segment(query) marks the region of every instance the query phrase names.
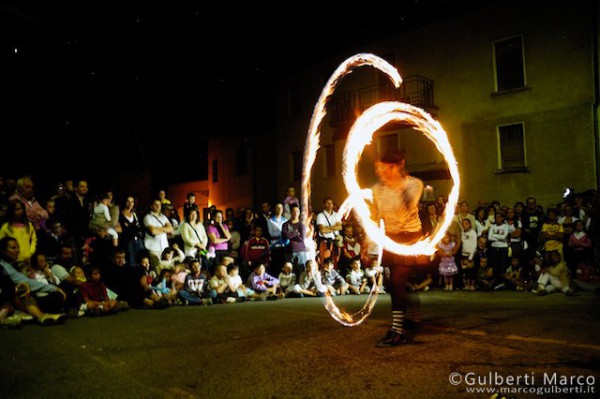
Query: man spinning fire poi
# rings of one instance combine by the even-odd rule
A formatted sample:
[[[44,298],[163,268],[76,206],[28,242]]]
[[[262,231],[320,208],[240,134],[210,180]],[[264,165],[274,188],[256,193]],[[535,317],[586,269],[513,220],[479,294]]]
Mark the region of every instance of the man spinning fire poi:
[[[386,151],[375,163],[375,172],[380,182],[373,186],[373,207],[372,214],[375,220],[383,219],[387,236],[398,243],[411,244],[419,240],[422,236],[422,230],[418,207],[424,186],[422,181],[408,174],[405,168],[406,149]],[[377,343],[377,347],[388,347],[400,345],[408,342],[403,327],[409,304],[409,298],[406,286],[412,267],[417,266],[417,256],[408,256],[400,255],[384,250],[381,266],[389,268],[390,277],[389,291],[391,296],[392,316],[392,326],[385,336]]]

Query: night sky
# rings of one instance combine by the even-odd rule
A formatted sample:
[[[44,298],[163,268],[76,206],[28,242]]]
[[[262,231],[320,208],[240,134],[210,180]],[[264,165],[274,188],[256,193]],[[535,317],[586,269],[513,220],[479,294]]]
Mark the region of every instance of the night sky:
[[[230,3],[217,4],[175,5],[170,2],[151,7],[147,2],[131,1],[111,3],[92,1],[32,2],[0,0],[0,34],[3,71],[1,81],[4,103],[0,125],[2,142],[0,175],[17,177],[28,173],[40,180],[56,182],[63,178],[94,177],[118,172],[121,168],[149,172],[160,184],[207,178],[206,140],[215,135],[229,134],[243,127],[247,135],[271,129],[269,110],[273,100],[269,90],[281,76],[333,52],[347,51],[348,55],[375,38],[399,30],[431,12],[431,6],[453,2],[417,0],[395,2],[396,11],[385,10],[381,7],[355,8],[330,5],[312,10],[304,3],[287,3],[275,8],[258,5],[237,7]],[[233,105],[242,112],[234,118],[227,108]]]

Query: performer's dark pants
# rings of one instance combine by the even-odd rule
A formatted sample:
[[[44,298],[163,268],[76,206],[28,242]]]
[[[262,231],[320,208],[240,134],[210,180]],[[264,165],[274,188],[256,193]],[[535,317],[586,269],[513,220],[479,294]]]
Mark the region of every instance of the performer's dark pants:
[[[390,274],[388,288],[391,298],[392,310],[406,311],[409,306],[417,305],[418,298],[416,293],[407,294],[407,282],[412,272],[414,267],[418,267],[417,256],[410,256],[398,255],[384,250],[382,262],[382,266],[389,268]],[[420,231],[415,233],[387,234],[392,240],[399,243],[408,244],[416,242],[422,235]]]

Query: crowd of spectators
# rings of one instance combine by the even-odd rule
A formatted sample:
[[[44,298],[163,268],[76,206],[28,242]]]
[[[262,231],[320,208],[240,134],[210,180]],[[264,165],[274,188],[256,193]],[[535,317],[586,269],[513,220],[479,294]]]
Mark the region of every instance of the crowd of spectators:
[[[354,214],[340,215],[332,198],[325,198],[320,212],[306,212],[308,221],[301,221],[300,203],[291,185],[279,203],[262,202],[258,211],[249,207],[222,211],[213,206],[205,210],[197,207],[194,192],[188,194],[180,216],[163,189],[146,208],[137,204],[134,196],[128,196],[116,203],[112,192],[99,193],[91,197],[86,180],[63,182],[42,204],[34,197],[34,181],[28,176],[15,180],[0,180],[0,326],[17,328],[27,319],[45,325],[62,324],[67,318],[113,314],[130,308],[161,309],[174,305],[212,305],[249,301],[368,293],[378,285],[377,244],[368,240]],[[596,276],[600,244],[600,200],[596,190],[569,196],[542,208],[533,197],[508,205],[493,201],[479,201],[474,209],[464,200],[454,209],[447,209],[444,197],[421,203],[420,215],[424,235],[434,233],[446,212],[453,212],[453,220],[437,252],[410,279],[410,290],[423,291],[437,288],[447,290],[515,290],[543,295],[558,291],[571,296],[580,288],[588,289]]]
[[[595,289],[592,283],[597,278],[600,226],[600,204],[597,191],[591,190],[584,193],[565,196],[555,203],[541,206],[534,197],[527,198],[525,202],[517,201],[512,206],[493,201],[489,203],[480,200],[473,211],[465,200],[459,203],[445,238],[439,245],[440,249],[429,270],[422,271],[420,279],[429,283],[420,287],[425,290],[444,277],[444,289],[451,292],[455,287],[470,291],[481,290],[515,290],[543,295],[554,292],[561,292],[570,296],[578,289]],[[425,204],[423,212],[424,229],[439,222],[443,208],[441,199],[435,203]]]

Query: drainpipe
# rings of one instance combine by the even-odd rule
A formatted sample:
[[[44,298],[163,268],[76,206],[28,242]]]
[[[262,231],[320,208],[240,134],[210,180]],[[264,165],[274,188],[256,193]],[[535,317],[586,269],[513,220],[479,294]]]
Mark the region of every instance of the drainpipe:
[[[598,2],[595,0],[591,0],[592,8],[592,35],[593,57],[593,68],[594,90],[593,117],[594,146],[596,181],[596,188],[600,189],[600,161],[599,157],[600,151],[600,135],[598,123],[598,113],[600,105],[600,79],[598,45]]]

